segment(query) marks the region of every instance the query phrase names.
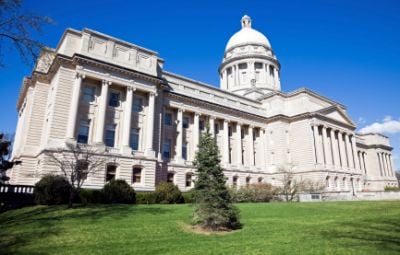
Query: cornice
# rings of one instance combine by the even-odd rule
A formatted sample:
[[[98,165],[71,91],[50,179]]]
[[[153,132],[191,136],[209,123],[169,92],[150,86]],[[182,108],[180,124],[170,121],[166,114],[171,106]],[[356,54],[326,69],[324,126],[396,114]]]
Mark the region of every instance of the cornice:
[[[218,69],[218,73],[220,73],[223,68],[233,62],[245,59],[253,58],[256,59],[262,59],[270,61],[277,65],[279,70],[280,70],[281,66],[278,60],[277,59],[270,56],[267,56],[255,54],[244,54],[246,55],[236,56],[222,62]]]

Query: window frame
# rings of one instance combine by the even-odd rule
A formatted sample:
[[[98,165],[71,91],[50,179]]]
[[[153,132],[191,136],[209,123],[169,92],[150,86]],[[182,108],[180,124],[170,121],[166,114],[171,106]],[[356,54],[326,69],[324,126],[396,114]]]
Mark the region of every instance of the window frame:
[[[109,124],[111,125],[107,125],[106,128],[105,133],[104,142],[106,146],[107,147],[111,148],[115,148],[116,142],[116,124]],[[108,132],[113,132],[113,145],[111,146],[108,145],[107,141],[110,140],[107,136],[108,136]],[[109,127],[113,127],[112,129]]]
[[[116,179],[117,172],[118,166],[115,164],[107,164],[106,166],[105,181],[107,183],[114,179],[115,181]],[[112,175],[114,176],[110,179],[107,177],[110,175],[109,170],[110,167],[114,167],[114,173]]]
[[[77,138],[77,142],[81,144],[88,144],[89,142],[90,133],[91,121],[92,120],[88,119],[86,120],[80,120],[78,129]],[[86,140],[85,142],[81,142],[80,140],[82,127],[86,127],[87,129]],[[87,125],[83,125],[83,124],[85,121]]]
[[[142,97],[136,96],[133,97],[132,106],[132,111],[134,112],[138,112],[136,113],[142,112],[144,107],[143,106],[143,101],[144,101]],[[140,105],[134,103],[136,102],[140,102]],[[138,107],[139,105],[140,109],[136,107]]]
[[[130,133],[130,137],[129,144],[131,149],[135,151],[139,151],[140,147],[140,128],[131,128]],[[137,137],[137,146],[138,147],[134,148],[133,144],[134,146],[133,139],[135,137]]]
[[[173,120],[172,113],[168,112],[164,114],[164,124],[168,126],[172,126],[173,124]],[[168,115],[168,119],[167,117]]]
[[[82,89],[82,101],[86,103],[87,104],[95,103],[96,101],[96,99],[97,87],[92,85],[87,85],[85,84]],[[88,88],[92,90],[93,94],[88,94],[84,92],[86,92]],[[86,96],[90,96],[91,97],[89,101],[86,100]]]
[[[121,106],[121,92],[119,91],[110,91],[109,95],[108,104],[109,107],[118,108]],[[116,101],[115,102],[113,98],[113,95],[118,95],[118,100]],[[116,104],[115,106],[113,103],[113,102],[117,103]]]
[[[132,184],[142,184],[143,180],[143,168],[140,166],[133,166],[132,169]],[[139,170],[139,174],[135,174],[135,170]],[[136,179],[139,175],[139,181],[136,180],[138,179]]]

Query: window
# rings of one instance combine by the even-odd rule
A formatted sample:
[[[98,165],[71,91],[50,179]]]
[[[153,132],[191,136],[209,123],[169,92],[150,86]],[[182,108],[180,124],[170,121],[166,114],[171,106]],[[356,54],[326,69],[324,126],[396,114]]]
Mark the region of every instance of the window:
[[[164,141],[163,148],[163,157],[166,159],[170,159],[171,153],[170,155],[171,145],[171,139],[167,139]]]
[[[106,130],[105,145],[108,147],[114,147],[115,145],[115,125],[107,125]]]
[[[182,158],[185,160],[187,160],[187,143],[184,143],[182,146]]]
[[[106,182],[108,182],[112,180],[115,180],[117,167],[116,165],[108,165],[106,171]]]
[[[95,91],[96,91],[95,87],[89,86],[84,86],[83,91],[83,98],[84,102],[89,103],[91,103],[95,101]]]
[[[249,186],[251,181],[251,177],[246,177],[246,186],[248,187]]]
[[[139,150],[139,129],[137,128],[133,128],[131,129],[130,140],[130,145],[131,149],[136,151]]]
[[[133,101],[132,108],[134,112],[141,112],[143,108],[143,102],[142,98],[138,97],[133,97]]]
[[[170,113],[165,113],[164,118],[165,125],[167,125],[171,126],[172,124],[172,114]]]
[[[219,128],[218,124],[214,124],[214,128],[215,134],[218,134],[219,132]]]
[[[187,173],[186,176],[185,186],[187,187],[191,187],[192,185],[192,173]]]
[[[238,177],[237,176],[233,176],[232,181],[232,185],[236,187],[238,182]]]
[[[258,182],[260,185],[263,181],[263,178],[261,177],[258,178]]]
[[[254,65],[255,69],[263,69],[263,64],[259,62],[255,62]]]
[[[202,132],[205,128],[204,120],[200,120],[199,123],[199,128]]]
[[[134,167],[132,171],[132,183],[141,183],[142,179],[142,168],[138,167]]]
[[[320,200],[320,195],[318,194],[311,194],[311,199],[314,200]]]
[[[239,69],[247,69],[247,63],[242,63],[240,64],[239,65]]]
[[[229,137],[232,137],[232,127],[229,126],[228,129],[228,133]]]
[[[168,172],[167,175],[167,182],[170,183],[174,183],[174,173],[172,172]]]
[[[243,129],[239,130],[241,131],[241,139],[244,139],[245,134],[245,130]]]
[[[120,93],[116,92],[112,92],[110,93],[109,106],[114,107],[119,107],[120,105]]]
[[[82,160],[78,160],[77,163],[77,179],[80,180],[86,180],[88,173],[89,165],[88,161]]]
[[[78,143],[87,144],[88,142],[89,133],[90,127],[90,120],[82,120],[79,125],[78,136],[77,141]]]
[[[189,126],[189,118],[187,117],[183,117],[183,124],[182,122],[183,128],[188,128]]]

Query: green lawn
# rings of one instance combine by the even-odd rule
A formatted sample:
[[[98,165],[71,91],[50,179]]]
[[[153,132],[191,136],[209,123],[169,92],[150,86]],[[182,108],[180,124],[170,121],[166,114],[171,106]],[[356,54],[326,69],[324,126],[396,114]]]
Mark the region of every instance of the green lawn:
[[[192,209],[190,205],[142,205],[136,206],[124,205],[90,206],[67,210],[63,207],[46,207],[40,206],[11,211],[0,214],[0,254],[7,254],[161,254],[202,254],[337,254],[400,254],[400,202],[337,202],[333,203],[299,203],[239,204],[244,226],[240,231],[223,235],[202,235],[185,232],[182,225],[189,223]]]

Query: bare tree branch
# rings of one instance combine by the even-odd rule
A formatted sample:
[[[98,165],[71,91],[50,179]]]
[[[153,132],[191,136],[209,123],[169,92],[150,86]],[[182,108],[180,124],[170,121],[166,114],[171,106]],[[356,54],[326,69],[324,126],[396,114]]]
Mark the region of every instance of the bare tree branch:
[[[35,62],[43,46],[44,45],[34,38],[33,33],[41,34],[43,31],[43,26],[53,23],[52,19],[46,16],[42,16],[28,13],[22,13],[22,1],[18,0],[0,0],[0,56],[4,55],[2,51],[6,47],[14,48],[19,54],[23,62],[29,65]],[[0,66],[4,66],[4,61],[0,57]]]

